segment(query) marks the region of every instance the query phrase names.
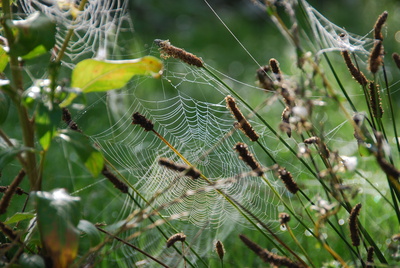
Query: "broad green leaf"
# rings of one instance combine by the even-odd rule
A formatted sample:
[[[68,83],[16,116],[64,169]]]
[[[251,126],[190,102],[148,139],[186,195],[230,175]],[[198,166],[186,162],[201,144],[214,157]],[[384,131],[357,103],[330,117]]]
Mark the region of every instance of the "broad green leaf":
[[[39,12],[35,12],[29,16],[26,20],[8,21],[8,25],[12,30],[14,34],[14,41],[13,45],[10,49],[10,55],[17,56],[21,57],[25,59],[30,59],[40,55],[44,53],[54,47],[55,44],[56,24],[45,15]]]
[[[71,87],[75,88],[83,93],[107,91],[109,90],[118,89],[126,85],[126,84],[134,75],[151,75],[154,77],[158,78],[161,74],[163,66],[162,62],[157,58],[150,56],[146,56],[141,58],[130,60],[111,61],[107,60],[103,61],[91,59],[83,60],[77,64],[73,71],[71,79]],[[68,106],[76,96],[76,94],[71,93],[67,99],[63,101],[60,106],[63,107]]]
[[[89,248],[98,245],[101,241],[100,231],[98,231],[94,224],[88,221],[84,220],[80,220],[79,225],[78,223],[78,228],[84,235],[80,242],[80,247],[81,251],[84,247],[86,249],[85,251],[89,250]]]
[[[104,164],[104,159],[102,154],[99,149],[92,145],[90,141],[86,136],[81,133],[74,131],[70,130],[66,130],[59,133],[59,137],[65,141],[73,147],[81,160],[89,171],[94,177],[98,176],[103,168]]]
[[[20,267],[25,268],[44,268],[46,267],[44,259],[39,255],[29,255],[25,253],[24,253],[20,256],[19,261]]]
[[[77,228],[80,218],[80,198],[71,196],[63,189],[57,189],[51,192],[35,192],[33,195],[37,213],[37,218],[38,226],[42,242],[53,261],[53,267],[58,267],[62,268],[67,267],[73,262],[77,255],[79,239],[79,231]]]
[[[10,104],[10,100],[6,94],[1,91],[0,92],[0,125],[4,123],[8,115],[9,111]]]
[[[58,106],[54,106],[52,110],[51,110],[42,103],[40,103],[37,112],[35,119],[35,124],[39,141],[39,142],[45,151],[48,149],[52,140],[56,133],[57,127],[61,120],[62,114],[61,110]]]
[[[6,52],[2,46],[0,46],[0,72],[3,72],[7,65],[9,61],[9,58]]]
[[[10,224],[18,222],[25,220],[29,220],[35,217],[35,215],[34,213],[30,213],[26,212],[22,213],[18,212],[12,216],[3,223],[8,224]]]

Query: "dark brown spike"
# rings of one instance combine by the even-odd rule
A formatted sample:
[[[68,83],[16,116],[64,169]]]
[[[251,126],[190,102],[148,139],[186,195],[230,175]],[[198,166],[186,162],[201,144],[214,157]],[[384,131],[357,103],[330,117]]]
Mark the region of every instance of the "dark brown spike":
[[[382,57],[384,52],[383,53],[383,48],[382,41],[380,40],[375,40],[374,45],[374,46],[371,51],[369,58],[369,69],[374,75],[378,70],[381,65],[382,65],[383,61]]]
[[[276,78],[279,82],[282,80],[282,75],[281,71],[279,67],[279,63],[276,59],[272,58],[271,58],[269,62],[270,67]]]
[[[400,176],[400,170],[399,170],[393,165],[387,161],[384,157],[383,147],[383,143],[384,139],[382,134],[379,132],[375,132],[375,136],[377,140],[377,152],[375,155],[378,163],[387,176],[391,177],[396,180],[399,180]]]
[[[286,213],[279,213],[279,221],[281,225],[284,225],[290,221],[290,215]]]
[[[293,193],[291,194],[296,194],[299,189],[299,188],[297,184],[294,180],[292,174],[284,168],[280,167],[278,170],[279,177],[284,183],[289,192]]]
[[[116,188],[122,192],[123,193],[128,193],[129,188],[128,187],[125,183],[118,178],[117,177],[117,176],[110,171],[106,165],[104,165],[102,172],[102,173],[114,186]]]
[[[168,248],[175,244],[175,243],[179,241],[183,243],[184,243],[186,239],[186,235],[183,233],[179,233],[172,235],[167,241],[167,246]]]
[[[363,204],[359,203],[352,208],[349,218],[349,223],[350,235],[352,243],[352,245],[357,247],[358,246],[360,245],[360,239],[358,225],[357,220],[358,222],[358,216],[362,205]]]
[[[135,112],[132,117],[132,124],[141,126],[141,127],[145,129],[145,131],[153,131],[154,127],[154,124],[144,116],[138,112]]]
[[[282,113],[281,117],[282,123],[280,124],[280,128],[282,132],[283,130],[287,134],[290,139],[292,132],[290,124],[290,120],[291,110],[289,106],[286,106]]]
[[[320,141],[319,137],[314,136],[309,138],[308,138],[304,140],[304,143],[309,144],[318,144]]]
[[[261,176],[264,174],[261,167],[254,157],[248,149],[247,145],[243,143],[239,142],[235,145],[234,149],[239,153],[239,158],[249,166],[250,166],[253,171],[259,176]]]
[[[273,91],[275,90],[273,81],[271,79],[268,74],[269,71],[270,73],[270,67],[266,65],[261,67],[257,70],[257,75],[259,86],[264,89]]]
[[[252,141],[257,141],[259,137],[250,124],[239,109],[234,98],[229,95],[225,98],[227,105],[227,107],[231,112],[239,124],[241,131]]]
[[[366,264],[366,268],[372,268],[374,263],[374,248],[371,246],[370,246],[367,251],[367,257]]]
[[[161,53],[161,57],[165,58],[172,57],[180,60],[190,65],[193,65],[198,67],[202,67],[204,66],[204,62],[198,57],[197,56],[182,49],[174,46],[168,41],[170,40],[163,40],[157,39],[153,41],[159,46]]]
[[[201,172],[198,170],[196,168],[185,165],[178,164],[166,158],[160,158],[159,160],[159,164],[171,170],[178,172],[184,172],[184,175],[192,178],[193,179],[197,179],[201,176]]]
[[[66,108],[62,108],[62,119],[68,126],[71,129],[78,132],[82,132],[82,130],[80,129],[75,121],[73,121],[70,113],[68,109]]]
[[[341,53],[344,59],[349,71],[352,76],[360,85],[365,86],[367,85],[368,81],[364,74],[355,66],[351,60],[350,55],[348,51],[342,51]]]
[[[377,39],[383,41],[382,28],[386,21],[388,16],[388,12],[386,11],[384,11],[378,18],[374,26],[374,39]]]
[[[222,242],[218,240],[215,245],[215,249],[220,259],[222,260],[225,254],[225,249]]]
[[[259,245],[255,243],[245,236],[243,235],[239,235],[240,238],[245,245],[259,256],[264,262],[272,264],[278,266],[283,266],[291,268],[300,268],[304,266],[294,262],[288,258],[283,256],[280,256],[260,247]]]
[[[370,104],[373,115],[376,118],[382,118],[383,113],[384,113],[382,105],[382,98],[381,100],[379,85],[378,85],[373,82],[369,82],[369,87],[368,85],[369,90],[370,100]]]
[[[393,52],[392,57],[397,67],[400,69],[400,55],[398,53],[394,53]]]

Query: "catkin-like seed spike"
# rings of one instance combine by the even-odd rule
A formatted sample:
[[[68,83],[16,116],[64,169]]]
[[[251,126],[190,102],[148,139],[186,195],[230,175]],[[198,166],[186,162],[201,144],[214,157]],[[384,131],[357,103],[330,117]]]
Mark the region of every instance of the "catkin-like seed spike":
[[[382,118],[383,113],[384,113],[382,105],[382,100],[380,94],[379,85],[378,85],[373,82],[369,82],[369,87],[368,85],[370,96],[370,104],[373,115],[376,118]]]
[[[62,108],[62,119],[68,126],[71,129],[78,132],[82,132],[75,121],[73,121],[70,113],[68,109],[66,108]]]
[[[351,60],[350,55],[348,51],[345,50],[341,52],[349,71],[352,76],[360,85],[365,86],[367,85],[368,81],[364,74],[355,66]]]
[[[291,110],[289,106],[286,106],[282,113],[281,117],[282,121],[281,126],[280,124],[280,129],[285,132],[288,136],[290,139],[292,132],[290,125],[290,118]]]
[[[222,242],[218,240],[215,245],[215,249],[220,259],[222,260],[225,254],[225,249]]]
[[[300,268],[304,266],[294,262],[288,258],[283,256],[280,256],[260,247],[259,245],[252,241],[250,239],[243,235],[239,235],[240,238],[245,245],[259,256],[264,262],[272,264],[276,266],[283,266],[291,268]]]
[[[393,52],[392,57],[397,67],[400,69],[400,55],[398,53],[394,53]]]
[[[304,140],[304,143],[308,144],[312,144],[319,143],[320,140],[319,137],[314,136],[309,138],[308,138]]]
[[[229,95],[225,98],[227,105],[227,107],[235,118],[239,124],[241,131],[252,141],[257,141],[259,137],[245,117],[243,115],[236,104],[236,100],[232,97]]]
[[[369,58],[369,69],[374,75],[378,70],[380,66],[381,66],[383,61],[382,58],[383,52],[383,48],[382,41],[380,40],[375,40],[374,45],[371,51]]]
[[[268,74],[269,70],[270,72],[270,67],[266,65],[267,66],[260,67],[257,71],[257,75],[259,86],[264,89],[273,91],[275,90],[273,81],[271,79]]]
[[[264,174],[261,167],[254,157],[248,149],[247,145],[243,143],[239,142],[235,145],[234,149],[239,153],[239,158],[243,161],[249,166],[250,166],[253,171],[257,173],[258,176],[262,176]]]
[[[102,173],[114,186],[116,188],[122,192],[123,193],[128,193],[129,188],[128,187],[125,183],[118,178],[117,177],[117,176],[110,171],[106,165],[104,165],[102,172]]]
[[[278,170],[279,177],[284,183],[289,192],[293,193],[291,194],[296,194],[299,189],[298,185],[297,184],[293,179],[293,177],[291,173],[284,168],[280,167]]]
[[[279,63],[276,59],[272,58],[271,58],[269,62],[271,69],[274,74],[276,78],[279,82],[282,80],[282,74],[279,67]]]
[[[170,40],[163,40],[157,39],[153,41],[159,46],[161,53],[161,57],[165,58],[172,57],[180,60],[190,65],[193,65],[199,67],[203,67],[204,65],[203,61],[198,57],[197,56],[182,49],[174,46],[168,41]]]
[[[384,11],[378,18],[374,26],[374,39],[377,39],[383,41],[382,28],[386,21],[388,16],[388,12],[386,11]]]
[[[370,246],[367,251],[367,257],[366,264],[366,268],[371,268],[373,267],[374,259],[373,257],[374,253],[374,248],[371,246]]]
[[[198,170],[196,168],[185,165],[178,164],[166,158],[160,158],[159,160],[159,164],[171,170],[179,172],[185,172],[185,176],[191,177],[193,179],[197,179],[201,176],[201,172]]]
[[[280,213],[279,216],[279,221],[281,225],[283,225],[289,222],[290,220],[290,215],[286,213]]]
[[[138,112],[135,112],[132,117],[132,124],[136,124],[140,126],[146,130],[144,131],[152,131],[154,128],[154,124],[144,116]]]
[[[357,247],[358,246],[360,245],[360,238],[359,234],[358,225],[357,221],[360,210],[362,206],[361,202],[352,208],[349,218],[349,222],[350,236],[352,241],[352,245]]]
[[[184,243],[186,239],[186,235],[183,233],[179,233],[172,235],[167,241],[167,246],[168,248],[175,244],[175,243],[179,241],[183,243]]]

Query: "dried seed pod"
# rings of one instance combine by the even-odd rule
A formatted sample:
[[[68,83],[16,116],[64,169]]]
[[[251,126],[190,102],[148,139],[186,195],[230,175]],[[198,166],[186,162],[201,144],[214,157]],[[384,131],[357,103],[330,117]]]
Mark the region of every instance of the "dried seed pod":
[[[386,11],[384,11],[378,18],[374,26],[374,39],[377,39],[383,41],[383,36],[381,31],[383,26],[384,25],[386,21],[388,16],[388,12]]]
[[[283,256],[280,256],[265,249],[264,249],[243,235],[239,235],[240,238],[245,245],[259,256],[264,262],[272,264],[276,266],[283,266],[293,268],[300,268],[304,266],[294,262],[288,258]]]
[[[222,242],[218,240],[215,245],[215,249],[220,259],[222,260],[225,254],[225,249]]]
[[[352,63],[349,52],[347,51],[342,51],[341,53],[344,59],[349,71],[352,76],[360,85],[365,86],[367,85],[368,81],[364,74]]]
[[[243,115],[236,104],[236,100],[232,97],[229,95],[225,98],[227,105],[227,107],[235,118],[239,124],[242,131],[251,141],[257,141],[259,137],[245,117]]]
[[[132,124],[136,124],[140,126],[146,130],[144,131],[153,131],[154,127],[154,124],[144,116],[138,112],[135,112],[132,117]]]
[[[269,62],[271,69],[274,74],[276,78],[279,82],[282,80],[282,74],[279,67],[279,63],[276,59],[272,58],[271,58]]]
[[[117,177],[117,176],[110,171],[106,165],[104,165],[102,172],[102,173],[114,186],[116,188],[122,192],[123,193],[128,193],[129,188],[128,187],[125,183],[118,178]]]
[[[376,118],[382,118],[383,113],[384,113],[382,105],[382,100],[380,94],[379,85],[377,85],[373,82],[369,82],[369,87],[368,85],[370,97],[370,104],[373,115]]]
[[[160,158],[159,160],[159,164],[171,170],[179,172],[185,172],[185,176],[191,177],[193,179],[197,179],[201,176],[201,172],[198,170],[196,168],[185,165],[178,164],[166,158]]]
[[[320,141],[319,137],[314,136],[309,138],[308,138],[304,140],[304,143],[309,144],[318,144]]]
[[[82,132],[75,121],[73,121],[70,113],[68,109],[66,108],[62,108],[62,119],[68,126],[71,129],[78,132]]]
[[[293,194],[296,194],[299,189],[298,185],[297,184],[293,179],[293,177],[291,173],[284,168],[282,168],[282,167],[278,169],[279,178],[284,182],[285,186],[288,190],[290,192]]]
[[[290,221],[290,215],[286,213],[279,213],[279,221],[281,225],[284,225]]]
[[[382,56],[384,52],[383,53],[383,48],[382,41],[380,40],[375,40],[374,45],[374,46],[371,51],[369,58],[369,69],[374,75],[378,70],[381,65],[382,65],[383,61]]]
[[[248,149],[247,145],[243,143],[239,142],[235,145],[234,149],[239,153],[239,158],[243,161],[249,166],[251,167],[253,171],[257,173],[258,176],[262,176],[264,174],[261,167],[254,157]]]
[[[400,69],[400,55],[398,53],[394,53],[393,52],[392,57],[395,62],[396,66]]]
[[[358,225],[357,221],[360,210],[362,206],[362,204],[360,203],[358,204],[352,208],[349,218],[349,222],[350,236],[352,241],[352,245],[357,247],[358,246],[360,245],[360,239]]]
[[[259,86],[264,89],[273,91],[275,90],[273,81],[271,79],[268,74],[269,70],[270,72],[270,67],[266,65],[267,66],[260,67],[257,71],[257,75]]]
[[[204,65],[203,61],[198,57],[197,56],[182,49],[174,46],[168,41],[170,40],[163,40],[157,39],[153,41],[159,46],[161,53],[161,57],[165,58],[172,57],[180,60],[190,65],[193,65],[199,67],[203,67]]]
[[[168,248],[175,244],[175,243],[179,241],[183,243],[184,243],[186,239],[186,235],[183,233],[179,233],[172,235],[167,241],[167,246]]]

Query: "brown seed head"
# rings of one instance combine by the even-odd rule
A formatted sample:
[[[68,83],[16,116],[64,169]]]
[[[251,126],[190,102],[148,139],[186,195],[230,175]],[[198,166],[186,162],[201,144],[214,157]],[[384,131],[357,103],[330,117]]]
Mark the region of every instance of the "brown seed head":
[[[70,113],[68,109],[66,108],[62,108],[62,119],[68,126],[71,129],[78,132],[82,132],[75,121],[73,121]]]
[[[293,193],[291,194],[296,194],[299,189],[298,185],[297,184],[293,179],[292,174],[284,168],[280,167],[278,170],[279,177],[284,183],[289,192]]]
[[[274,74],[276,78],[279,82],[282,80],[282,75],[279,67],[279,63],[276,59],[272,58],[271,58],[269,62],[271,69]]]
[[[146,130],[144,131],[152,131],[154,128],[154,124],[144,116],[138,112],[135,112],[132,117],[132,124],[136,124],[140,126]]]
[[[184,50],[180,48],[174,46],[168,41],[170,40],[163,40],[157,39],[153,41],[159,46],[161,53],[161,57],[165,58],[172,57],[180,60],[190,65],[193,65],[199,67],[203,67],[204,65],[203,61],[198,57],[191,53],[187,52]]]
[[[374,259],[373,257],[374,253],[374,249],[371,245],[368,249],[367,253],[367,257],[366,266],[367,268],[371,268],[373,267]]]
[[[369,69],[374,75],[378,70],[379,68],[382,64],[383,63],[382,56],[384,52],[383,49],[382,41],[380,40],[375,40],[373,49],[371,51],[369,58]]]
[[[185,176],[191,177],[193,179],[197,179],[201,176],[201,172],[195,168],[186,165],[178,164],[166,158],[160,158],[159,160],[159,164],[171,170],[179,172],[185,172]]]
[[[235,145],[234,149],[239,153],[239,158],[243,161],[249,166],[251,167],[253,171],[257,173],[258,176],[262,176],[264,174],[261,167],[254,157],[248,149],[247,145],[243,143],[239,142]]]
[[[400,55],[398,53],[394,53],[393,52],[392,57],[395,62],[396,66],[400,69]]]
[[[179,241],[183,243],[185,242],[186,236],[184,233],[179,233],[172,235],[167,241],[167,246],[168,248],[175,244],[175,243]]]
[[[289,222],[290,220],[290,215],[286,213],[280,213],[279,216],[279,221],[281,225],[283,225]]]
[[[271,79],[268,74],[269,71],[270,73],[270,67],[266,65],[266,66],[261,67],[257,70],[257,74],[258,82],[261,88],[274,91],[275,90],[273,81]]]
[[[360,203],[358,204],[352,208],[349,218],[349,222],[350,236],[352,241],[352,245],[355,246],[359,246],[360,244],[360,238],[359,233],[357,220],[362,204]]]
[[[374,39],[383,40],[383,36],[381,31],[383,26],[384,25],[386,21],[388,16],[388,12],[386,11],[384,11],[378,18],[375,24],[374,29]]]
[[[344,59],[349,71],[352,76],[360,85],[365,86],[367,85],[368,81],[364,74],[352,63],[349,52],[347,51],[342,51],[341,53]]]
[[[374,118],[382,118],[383,113],[384,113],[382,105],[382,100],[380,94],[379,85],[378,85],[373,82],[369,82],[368,89],[369,87],[370,99],[370,104]]]
[[[225,98],[227,106],[227,107],[231,112],[239,124],[241,131],[252,141],[257,141],[259,137],[245,117],[243,115],[236,104],[236,100],[232,97],[229,95]]]
[[[123,193],[128,193],[128,186],[122,181],[114,174],[110,171],[106,165],[104,165],[102,172],[102,173],[114,186],[116,188],[122,192]]]
[[[225,254],[225,249],[222,242],[218,240],[215,245],[215,249],[220,259],[222,260]]]

